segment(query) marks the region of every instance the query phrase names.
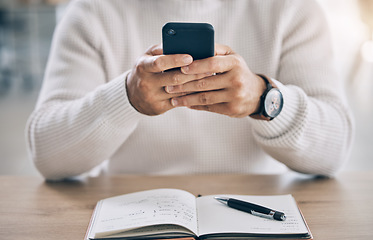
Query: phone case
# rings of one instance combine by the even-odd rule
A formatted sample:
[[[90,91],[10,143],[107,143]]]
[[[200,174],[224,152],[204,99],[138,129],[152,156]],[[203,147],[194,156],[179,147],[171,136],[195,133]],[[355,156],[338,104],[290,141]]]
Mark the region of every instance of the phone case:
[[[195,60],[206,58],[214,56],[214,29],[212,25],[207,23],[185,23],[171,22],[164,25],[162,29],[163,53],[166,54],[190,54],[193,58]]]

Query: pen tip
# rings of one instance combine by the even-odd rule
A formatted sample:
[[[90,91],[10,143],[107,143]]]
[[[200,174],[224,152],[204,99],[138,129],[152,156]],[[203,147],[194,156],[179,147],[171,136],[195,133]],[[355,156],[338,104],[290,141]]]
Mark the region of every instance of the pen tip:
[[[215,197],[213,198],[220,202],[224,204],[227,204],[228,200],[228,198],[222,197]]]

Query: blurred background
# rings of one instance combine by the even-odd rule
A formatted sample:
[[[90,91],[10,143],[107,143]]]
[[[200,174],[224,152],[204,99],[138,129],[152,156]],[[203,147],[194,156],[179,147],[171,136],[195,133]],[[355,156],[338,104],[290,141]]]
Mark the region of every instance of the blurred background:
[[[54,28],[63,14],[68,4],[68,0],[0,0],[0,175],[38,175],[38,174],[27,154],[24,132],[26,122],[34,107],[41,85],[51,43]],[[351,158],[343,171],[366,170],[373,169],[373,125],[373,0],[318,0],[324,10],[328,20],[332,36],[333,45],[337,60],[337,66],[345,86],[356,121],[356,135]]]

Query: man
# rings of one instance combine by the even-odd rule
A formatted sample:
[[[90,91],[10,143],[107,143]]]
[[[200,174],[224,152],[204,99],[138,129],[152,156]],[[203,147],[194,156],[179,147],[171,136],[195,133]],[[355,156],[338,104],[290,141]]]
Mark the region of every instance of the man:
[[[173,174],[218,173],[277,173],[289,168],[299,172],[331,176],[339,170],[348,157],[350,151],[353,128],[351,115],[348,110],[342,84],[333,68],[333,60],[327,26],[319,6],[313,1],[278,0],[260,1],[161,0],[121,1],[78,0],[72,2],[56,31],[42,89],[37,106],[28,123],[28,139],[31,155],[39,171],[48,179],[61,179],[80,175],[110,159],[108,173]],[[216,57],[195,61],[188,55],[162,55],[161,40],[161,26],[169,21],[208,22],[215,27]],[[282,101],[273,100],[277,113],[273,116],[264,113],[262,106],[265,93],[272,88],[276,89]],[[180,70],[164,71],[180,66]]]

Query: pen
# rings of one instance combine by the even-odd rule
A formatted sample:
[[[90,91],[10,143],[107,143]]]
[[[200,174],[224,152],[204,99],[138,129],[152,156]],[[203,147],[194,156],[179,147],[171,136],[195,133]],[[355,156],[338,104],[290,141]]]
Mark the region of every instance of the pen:
[[[277,220],[282,221],[286,220],[286,215],[282,212],[276,211],[262,206],[247,202],[231,198],[223,197],[215,197],[216,200],[232,208],[246,212],[256,216],[268,218]]]

